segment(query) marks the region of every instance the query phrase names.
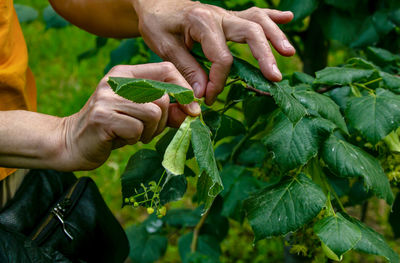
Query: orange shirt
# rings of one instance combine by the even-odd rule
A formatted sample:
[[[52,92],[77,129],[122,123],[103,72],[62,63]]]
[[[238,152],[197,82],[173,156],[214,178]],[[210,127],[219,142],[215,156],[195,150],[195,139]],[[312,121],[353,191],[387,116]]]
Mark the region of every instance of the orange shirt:
[[[28,66],[28,54],[26,44],[22,32],[13,4],[13,0],[1,0],[0,3],[0,110],[15,110],[19,109],[24,110],[36,111],[36,88],[33,75]],[[17,169],[4,168],[0,168],[0,179],[1,181]]]

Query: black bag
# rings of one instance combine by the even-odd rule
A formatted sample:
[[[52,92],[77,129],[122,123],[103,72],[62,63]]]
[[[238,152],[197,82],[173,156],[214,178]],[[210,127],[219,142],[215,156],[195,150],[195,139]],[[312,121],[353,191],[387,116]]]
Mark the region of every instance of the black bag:
[[[129,244],[124,231],[103,200],[93,180],[87,177],[76,178],[72,173],[65,173],[48,170],[31,170],[25,178],[13,199],[9,201],[0,212],[0,226],[9,231],[16,232],[28,237],[37,246],[58,251],[73,262],[124,262],[129,252]]]

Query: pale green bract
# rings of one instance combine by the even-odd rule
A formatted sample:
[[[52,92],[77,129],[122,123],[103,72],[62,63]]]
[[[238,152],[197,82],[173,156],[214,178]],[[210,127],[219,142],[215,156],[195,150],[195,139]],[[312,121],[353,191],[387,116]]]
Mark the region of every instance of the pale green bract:
[[[181,104],[187,104],[191,103],[194,99],[194,95],[192,90],[174,84],[145,79],[122,78],[120,77],[109,77],[108,83],[115,93],[123,97],[136,103],[146,103],[151,102],[160,98],[166,93],[173,97]]]
[[[163,167],[171,173],[175,175],[179,175],[184,174],[185,163],[187,151],[188,151],[191,139],[191,129],[190,124],[197,118],[195,117],[187,116],[184,122],[183,122],[165,151],[164,158],[162,162]]]

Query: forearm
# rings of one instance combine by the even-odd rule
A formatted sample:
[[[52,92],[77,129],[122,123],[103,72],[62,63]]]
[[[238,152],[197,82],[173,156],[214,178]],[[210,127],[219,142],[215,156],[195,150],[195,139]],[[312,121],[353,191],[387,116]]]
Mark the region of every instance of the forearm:
[[[136,37],[140,35],[138,28],[138,19],[133,4],[133,0],[49,0],[54,9],[63,17],[75,25],[91,33],[101,36],[106,37],[125,38]]]
[[[22,110],[20,111],[0,111],[0,166],[6,167],[23,168],[57,169],[62,170],[62,158],[64,146],[63,140],[62,129],[64,119],[47,115]]]

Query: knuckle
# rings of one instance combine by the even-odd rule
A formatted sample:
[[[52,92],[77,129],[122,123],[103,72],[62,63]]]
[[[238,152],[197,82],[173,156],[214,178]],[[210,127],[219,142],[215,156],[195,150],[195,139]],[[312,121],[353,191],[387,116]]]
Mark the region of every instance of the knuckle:
[[[226,66],[231,66],[233,62],[233,56],[228,52],[224,52],[220,54],[219,59],[220,63]]]
[[[162,62],[160,63],[162,68],[164,69],[164,71],[168,72],[168,73],[177,71],[176,67],[173,64],[173,63],[166,61],[167,62]]]
[[[205,6],[202,6],[198,5],[200,6],[196,6],[187,12],[187,17],[189,20],[190,21],[194,20],[192,19],[199,20],[210,21],[213,17],[213,13],[211,9]]]
[[[103,124],[107,118],[108,120],[109,114],[101,105],[95,104],[97,105],[94,105],[92,110],[90,113],[89,118],[89,122],[97,126],[103,125]]]
[[[256,36],[263,35],[264,33],[263,29],[260,24],[252,22],[250,22],[248,26],[249,30],[249,33],[250,31],[251,35]]]
[[[160,108],[160,107],[156,106],[158,105],[152,104],[152,107],[149,108],[147,112],[148,118],[150,122],[158,122],[160,121],[162,116],[162,112]]]

